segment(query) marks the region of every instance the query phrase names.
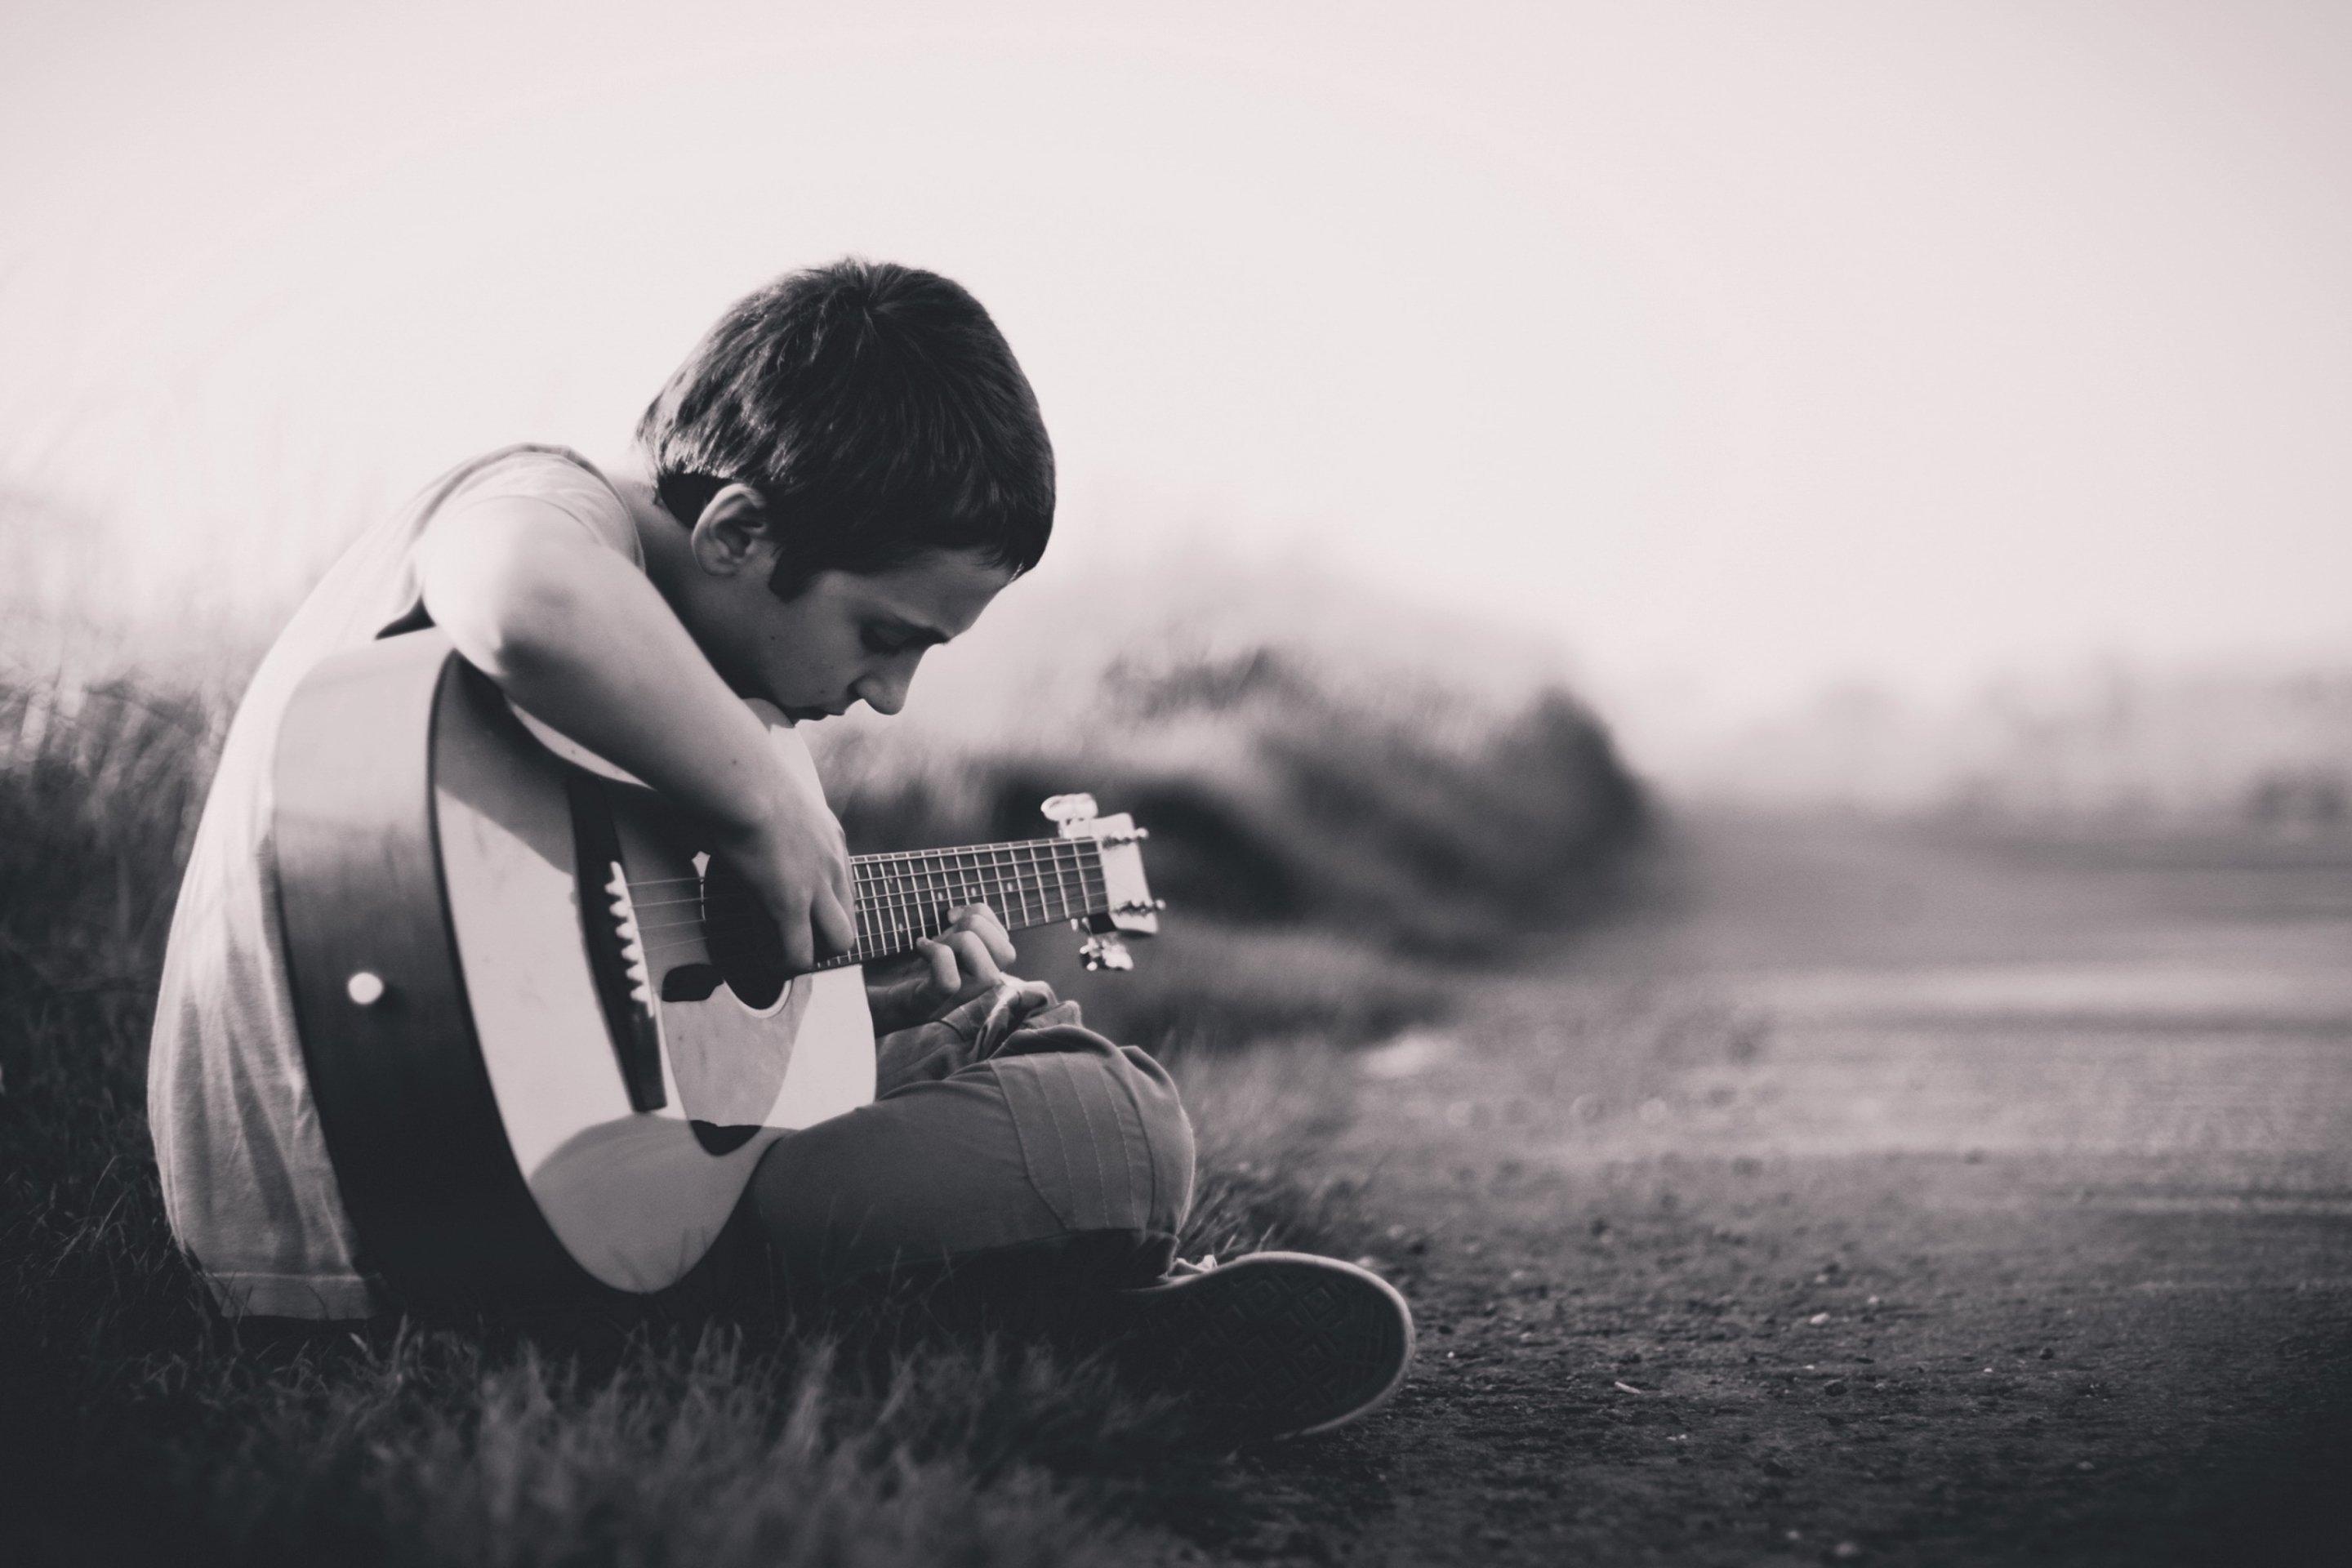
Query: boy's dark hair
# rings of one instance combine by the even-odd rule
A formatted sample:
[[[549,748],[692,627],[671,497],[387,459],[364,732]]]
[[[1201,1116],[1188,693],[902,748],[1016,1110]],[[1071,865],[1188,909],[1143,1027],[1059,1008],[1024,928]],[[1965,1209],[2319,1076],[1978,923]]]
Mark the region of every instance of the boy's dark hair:
[[[664,508],[690,528],[719,488],[740,482],[759,491],[787,543],[770,586],[791,599],[821,570],[880,573],[936,549],[979,549],[991,563],[1019,573],[1034,567],[1047,545],[1055,503],[1055,460],[1032,388],[985,309],[958,283],[928,271],[852,258],[784,276],[733,305],[710,330],[642,416],[636,430]]]

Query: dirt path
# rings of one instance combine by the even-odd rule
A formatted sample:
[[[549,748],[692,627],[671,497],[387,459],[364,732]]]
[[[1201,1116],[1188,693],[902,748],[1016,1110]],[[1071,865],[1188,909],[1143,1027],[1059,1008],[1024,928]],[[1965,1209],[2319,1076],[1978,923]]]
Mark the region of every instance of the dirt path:
[[[1267,1523],[1248,1551],[1282,1559],[1359,1562],[2337,1562],[2352,1476],[2352,852],[2304,846],[1992,845],[1842,828],[1720,824],[1694,831],[1679,900],[1580,949],[1559,972],[1497,984],[1457,1024],[1366,1057],[1356,1122],[1323,1162],[1362,1179],[1386,1230],[1383,1263],[1414,1298],[1424,1332],[1420,1369],[1391,1412],[1352,1436],[1256,1461]]]

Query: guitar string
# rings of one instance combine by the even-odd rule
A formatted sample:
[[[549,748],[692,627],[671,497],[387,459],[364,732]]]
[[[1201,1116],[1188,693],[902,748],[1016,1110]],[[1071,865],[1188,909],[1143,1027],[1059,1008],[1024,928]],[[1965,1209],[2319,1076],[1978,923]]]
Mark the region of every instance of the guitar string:
[[[1042,877],[997,881],[992,891],[1013,893],[1022,905],[1045,909],[1057,902],[1066,908],[1089,901],[1106,892],[1099,871],[1092,871],[1075,879],[1058,877],[1050,882]],[[959,908],[959,902],[932,890],[934,897],[917,897],[926,889],[903,886],[877,889],[885,896],[860,900],[857,911],[862,916],[879,917],[919,910],[927,913]],[[639,931],[646,932],[698,927],[707,930],[730,929],[766,918],[755,912],[717,920],[696,918],[677,921],[640,922]],[[689,906],[703,902],[699,899],[636,904],[635,909]],[[1064,917],[1057,914],[1045,917],[1047,921]]]
[[[1087,868],[1089,849],[1099,855],[1097,846],[1052,840],[1034,841],[1036,847],[1053,846],[1054,854],[1045,859],[1033,855],[1027,862],[981,861],[972,850],[961,849],[853,858],[850,866],[855,879],[867,885],[898,878],[981,880],[989,871],[1069,869]],[[630,889],[693,884],[707,880],[703,876],[631,879]],[[1005,849],[1031,849],[1030,843],[999,847]]]
[[[970,879],[977,873],[1003,868],[1000,855],[1015,850],[1028,853],[1031,865],[1047,864],[1055,867],[1084,867],[1087,851],[1099,852],[1099,845],[1094,841],[1068,839],[1039,839],[929,850],[891,852],[850,858],[852,876],[867,884],[889,877],[910,876],[919,879]],[[706,880],[702,875],[631,880],[630,889],[696,884]],[[1038,851],[1052,850],[1049,858],[1040,862]]]
[[[955,905],[973,903],[972,892],[1011,904],[1018,930],[1092,912],[1105,875],[1098,842],[1072,839],[1043,839],[852,858],[853,877],[861,894],[853,913],[860,931],[849,952],[829,962],[836,964],[900,952],[949,929],[941,919]],[[762,916],[748,914],[716,922],[699,919],[643,924],[641,934],[698,927],[705,934],[758,924]],[[696,937],[646,943],[647,954],[695,945]],[[701,882],[704,879],[678,877],[631,883],[632,889]],[[640,908],[680,907],[702,903],[698,898],[646,901]]]
[[[927,861],[939,861],[959,857],[976,858],[1018,851],[1033,853],[1050,849],[1056,854],[1081,854],[1100,848],[1099,839],[1087,838],[1041,838],[917,850],[880,852],[849,857],[851,867],[860,869]],[[666,879],[648,879],[648,882],[686,882],[699,879],[683,876]]]
[[[1054,888],[1040,884],[1032,888],[1037,918],[1021,917],[1020,929],[1097,911],[1094,900],[1105,895],[1102,889]],[[773,921],[762,911],[721,918],[640,922],[638,929],[642,936],[670,931],[730,931]],[[861,906],[860,913],[878,917],[919,912],[926,918],[943,914],[959,906],[941,901],[908,901],[879,907]],[[886,927],[890,932],[913,928],[893,920]],[[947,930],[946,924],[932,926],[929,934]]]
[[[904,951],[917,942],[936,938],[950,929],[939,918],[951,907],[939,902],[923,903],[908,902],[872,913],[901,916],[911,913],[921,917],[912,922],[895,918],[879,929],[862,933],[845,958],[856,956],[861,951],[876,956]],[[1038,893],[1034,915],[1024,915],[1013,929],[1028,929],[1100,911],[1095,900],[1100,894],[1081,889],[1086,896],[1071,900],[1065,889],[1049,889],[1039,884],[1031,889]],[[656,923],[639,927],[642,936],[657,931],[698,929],[703,935],[748,929],[767,921],[765,914],[748,914],[718,921],[688,921]],[[694,945],[702,939],[692,935],[643,944],[647,954]]]
[[[863,938],[849,949],[823,962],[861,962],[866,959],[897,955],[911,950],[923,941],[937,939],[945,928],[929,927],[919,930],[912,928],[896,928],[877,937]],[[685,937],[644,945],[643,950],[647,956],[703,945],[699,938]],[[1050,925],[1064,918],[1076,918],[1087,911],[1074,908],[1067,916],[1056,915],[1038,920],[1037,925]],[[1031,927],[1017,927],[1013,929],[1034,929]]]
[[[1049,876],[1054,886],[1066,885],[1073,875],[1082,881],[1104,875],[1098,858],[1091,862],[1082,850],[1067,856],[1009,866],[992,865],[903,867],[878,874],[868,873],[854,879],[860,892],[883,894],[885,901],[904,892],[950,890],[964,902],[974,901],[961,896],[976,889],[984,898],[990,891],[1009,891],[1021,898],[1046,889]],[[637,900],[633,899],[634,908],[653,909],[700,903],[699,898]],[[633,895],[637,889],[701,879],[649,879],[627,884]]]
[[[970,903],[975,892],[982,899],[992,893],[1008,893],[1020,900],[1059,896],[1075,885],[1082,889],[1103,879],[1106,874],[1098,863],[1089,864],[1081,858],[1052,864],[1010,868],[959,868],[943,874],[927,873],[858,879],[860,913],[912,902],[908,895],[930,894],[922,902]],[[705,898],[632,901],[634,910],[688,907],[706,903]]]
[[[853,879],[860,889],[880,890],[900,882],[933,882],[960,887],[984,886],[1043,886],[1048,874],[1064,880],[1067,874],[1099,874],[1099,868],[1079,860],[1068,860],[1035,868],[1036,877],[1026,875],[1033,868],[1021,868],[1013,877],[989,875],[1002,868],[951,867],[909,873],[900,872],[879,875],[859,875]],[[630,893],[667,883],[699,881],[703,879],[663,879],[629,882]],[[656,908],[701,901],[698,899],[635,900],[635,908]]]
[[[730,917],[716,921],[682,921],[639,926],[641,937],[667,931],[689,931],[725,933],[773,923],[772,918],[762,913]],[[1085,899],[1056,900],[1038,905],[1040,912],[1034,919],[1025,919],[1007,929],[1026,929],[1102,910]],[[946,912],[950,905],[908,905],[894,913],[918,912],[929,916]],[[882,933],[915,929],[912,923],[894,921],[880,928]],[[950,929],[947,923],[935,923],[927,919],[922,923],[933,936]],[[675,945],[677,939],[654,945]],[[1052,909],[1051,903],[1060,903],[1061,909]]]

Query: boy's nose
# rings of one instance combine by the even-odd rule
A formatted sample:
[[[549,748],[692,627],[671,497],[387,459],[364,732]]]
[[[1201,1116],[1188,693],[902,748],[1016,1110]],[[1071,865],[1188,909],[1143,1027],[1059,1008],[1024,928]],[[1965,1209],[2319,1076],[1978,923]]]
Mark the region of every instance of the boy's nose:
[[[894,715],[903,708],[913,673],[912,668],[894,668],[862,677],[853,687],[853,692],[878,714]]]

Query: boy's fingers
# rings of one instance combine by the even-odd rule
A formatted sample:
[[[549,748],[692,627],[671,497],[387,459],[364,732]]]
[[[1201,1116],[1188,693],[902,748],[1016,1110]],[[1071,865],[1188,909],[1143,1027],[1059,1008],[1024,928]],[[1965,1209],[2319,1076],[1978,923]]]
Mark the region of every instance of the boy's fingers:
[[[814,968],[814,962],[810,924],[803,919],[781,918],[776,922],[785,968],[788,973],[804,973]]]
[[[1011,963],[1017,954],[1001,921],[992,910],[985,903],[973,903],[951,911],[951,930],[970,932],[979,938],[997,964]]]
[[[950,933],[941,944],[952,949],[964,974],[982,984],[993,984],[1001,975],[998,964],[980,933],[969,931]]]
[[[961,989],[961,977],[956,955],[944,942],[926,941],[919,944],[929,968],[931,979],[939,995],[945,997],[954,996]]]
[[[856,932],[845,903],[831,888],[821,888],[810,911],[815,944],[823,950],[821,956],[829,957],[848,952],[856,945]]]

